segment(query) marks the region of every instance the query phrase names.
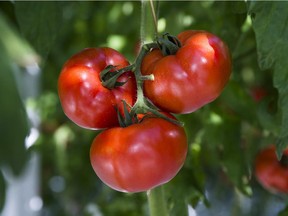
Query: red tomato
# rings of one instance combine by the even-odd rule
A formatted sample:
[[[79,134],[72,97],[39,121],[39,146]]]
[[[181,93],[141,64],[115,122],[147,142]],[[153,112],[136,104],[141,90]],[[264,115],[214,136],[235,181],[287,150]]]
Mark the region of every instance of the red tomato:
[[[119,127],[108,129],[99,134],[93,141],[90,151],[90,158],[93,169],[101,180],[113,189],[124,192],[139,192],[148,190],[165,183],[172,179],[178,172],[184,163],[187,151],[187,139],[183,127],[177,125],[169,122],[161,118],[152,117],[148,117],[143,119],[140,123],[131,125],[124,128]]]
[[[256,86],[252,88],[251,91],[251,95],[255,102],[260,102],[264,97],[268,95],[268,94],[267,90],[262,87],[261,87]]]
[[[275,146],[273,145],[263,150],[257,155],[255,165],[255,175],[260,184],[269,191],[274,192],[288,193],[288,166],[278,161],[275,150]],[[286,158],[288,157],[288,149],[286,149],[283,153]]]
[[[117,51],[110,48],[87,48],[70,58],[65,64],[61,72],[58,82],[58,92],[63,109],[66,115],[75,123],[82,127],[92,129],[99,129],[106,128],[118,125],[117,114],[115,108],[117,105],[122,113],[123,111],[123,107],[122,100],[125,100],[129,105],[133,105],[136,99],[136,84],[134,75],[130,72],[125,73],[118,78],[118,82],[125,82],[124,86],[116,87],[111,90],[102,86],[99,74],[107,65],[114,65],[118,69],[122,68],[129,65],[128,61],[119,53]]]
[[[229,79],[231,72],[231,60],[228,48],[218,37],[210,33],[202,31],[194,31],[190,30],[179,33],[178,38],[182,45],[175,55],[169,55],[164,57],[158,49],[156,49],[146,55],[142,63],[142,75],[154,74],[154,81],[144,81],[144,93],[154,104],[164,111],[183,114],[192,112],[200,108],[206,104],[216,99],[220,94]]]

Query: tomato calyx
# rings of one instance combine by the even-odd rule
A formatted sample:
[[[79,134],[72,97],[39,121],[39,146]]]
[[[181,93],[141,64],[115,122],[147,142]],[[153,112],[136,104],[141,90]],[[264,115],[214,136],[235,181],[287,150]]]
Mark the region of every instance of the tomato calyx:
[[[163,55],[163,56],[172,55],[176,54],[176,53],[181,46],[181,42],[179,41],[177,37],[173,36],[168,33],[166,33],[161,37],[156,38],[156,42]]]
[[[134,124],[139,123],[139,120],[136,113],[129,112],[128,107],[129,107],[131,111],[131,107],[132,108],[125,100],[122,100],[123,106],[123,116],[121,113],[118,107],[116,107],[117,114],[118,118],[119,125],[122,127],[128,127],[130,125]]]
[[[149,101],[145,98],[144,98],[137,100],[133,107],[129,106],[126,101],[122,100],[123,106],[123,114],[121,114],[119,107],[116,107],[119,125],[122,127],[127,127],[133,124],[136,124],[141,122],[144,118],[148,116],[152,116],[162,118],[170,122],[179,126],[183,127],[183,123],[164,114],[160,111]],[[143,117],[138,118],[139,114],[143,114]]]
[[[119,82],[118,79],[121,75],[129,71],[131,71],[134,69],[135,65],[132,64],[124,68],[117,70],[116,67],[118,66],[110,65],[109,65],[100,72],[100,79],[103,86],[109,89],[112,89],[121,86],[122,86],[127,82]]]

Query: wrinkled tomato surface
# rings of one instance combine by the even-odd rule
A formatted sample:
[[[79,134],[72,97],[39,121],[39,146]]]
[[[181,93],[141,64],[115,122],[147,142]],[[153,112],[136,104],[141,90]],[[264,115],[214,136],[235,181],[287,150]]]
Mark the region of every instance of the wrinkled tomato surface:
[[[215,100],[221,93],[230,77],[231,71],[231,60],[228,48],[222,40],[213,34],[203,31],[197,31],[189,30],[181,33],[177,36],[182,45],[174,55],[163,56],[159,49],[155,49],[146,55],[142,63],[142,75],[154,74],[154,81],[144,81],[144,93],[155,105],[164,111],[181,114],[190,113]]]

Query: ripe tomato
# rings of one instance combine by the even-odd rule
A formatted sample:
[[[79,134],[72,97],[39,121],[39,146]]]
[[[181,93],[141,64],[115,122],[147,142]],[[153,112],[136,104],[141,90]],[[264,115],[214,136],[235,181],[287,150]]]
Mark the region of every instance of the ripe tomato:
[[[87,48],[70,58],[63,67],[58,82],[58,92],[63,109],[66,115],[75,123],[82,127],[92,129],[100,129],[119,125],[118,124],[117,115],[115,107],[119,106],[120,111],[123,112],[123,107],[122,100],[125,100],[129,105],[133,105],[136,99],[136,84],[134,75],[130,72],[122,74],[118,79],[119,82],[125,82],[124,86],[116,87],[111,90],[102,86],[99,74],[107,65],[112,65],[119,69],[129,65],[128,61],[119,53],[115,50],[110,48]]]
[[[231,60],[228,48],[221,39],[210,33],[202,31],[196,31],[188,30],[179,34],[178,38],[182,45],[174,55],[163,56],[160,50],[156,49],[146,55],[142,63],[142,75],[154,74],[154,81],[144,81],[144,93],[154,104],[164,111],[176,113],[189,113],[198,109],[217,98],[225,86],[230,76],[231,70]]]
[[[124,128],[118,127],[108,129],[99,134],[93,141],[90,151],[90,158],[93,169],[101,180],[113,189],[124,192],[139,192],[148,190],[165,183],[172,179],[178,172],[182,166],[185,160],[187,151],[187,139],[183,127],[179,126],[161,118],[151,117],[145,117],[140,123],[134,124]]]
[[[256,102],[260,102],[264,97],[268,95],[268,93],[266,89],[260,86],[258,86],[260,87],[256,86],[252,88],[251,91],[251,95],[254,101]]]
[[[278,161],[275,151],[275,146],[273,145],[263,150],[257,155],[255,163],[255,175],[260,184],[269,191],[274,192],[288,193],[288,166]],[[288,154],[288,149],[286,149],[283,153],[284,156],[287,160]]]

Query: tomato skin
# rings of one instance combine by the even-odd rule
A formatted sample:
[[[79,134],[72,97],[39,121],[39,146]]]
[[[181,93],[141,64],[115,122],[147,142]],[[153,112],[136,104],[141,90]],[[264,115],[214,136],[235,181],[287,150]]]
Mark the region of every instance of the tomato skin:
[[[144,81],[144,93],[154,104],[164,111],[181,114],[190,113],[213,101],[218,97],[228,81],[231,73],[231,57],[227,46],[216,36],[210,33],[202,31],[195,31],[189,30],[181,33],[177,36],[182,45],[175,55],[169,55],[164,57],[158,49],[156,49],[146,55],[142,63],[142,75],[154,74],[154,81]]]
[[[148,117],[143,119],[140,123],[131,125],[125,128],[118,127],[106,130],[99,134],[93,141],[90,151],[90,158],[93,169],[99,178],[107,185],[116,190],[124,192],[137,192],[146,191],[169,181],[176,175],[183,165],[187,154],[187,141],[184,128],[160,118],[152,117]]]
[[[136,98],[136,85],[135,78],[132,72],[127,72],[121,75],[118,79],[119,82],[126,82],[123,86],[117,87],[111,90],[102,86],[99,74],[107,65],[114,65],[118,69],[122,68],[129,65],[129,62],[120,53],[113,49],[109,48],[87,48],[71,57],[64,65],[61,71],[58,82],[58,92],[63,109],[68,118],[69,118],[79,126],[90,129],[101,129],[116,126],[118,126],[117,113],[114,107],[119,106],[120,111],[123,112],[122,100],[124,100],[130,105],[134,105]]]
[[[255,175],[260,184],[265,188],[271,192],[278,193],[288,193],[288,169],[287,165],[285,166],[278,161],[275,150],[276,150],[274,145],[272,145],[262,150],[257,156],[255,162]],[[288,149],[287,149],[282,153],[287,156],[288,156]]]

